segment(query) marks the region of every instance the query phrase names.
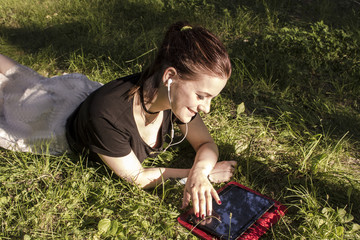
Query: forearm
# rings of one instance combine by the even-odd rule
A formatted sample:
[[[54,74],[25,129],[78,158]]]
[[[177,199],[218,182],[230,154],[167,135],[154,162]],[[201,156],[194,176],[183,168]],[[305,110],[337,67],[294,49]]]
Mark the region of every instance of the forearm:
[[[208,176],[214,167],[217,162],[219,154],[217,145],[213,142],[209,142],[202,145],[201,145],[197,151],[194,163],[192,168],[191,171],[192,174],[202,174]]]
[[[157,185],[170,178],[183,178],[187,177],[190,171],[190,169],[186,169],[166,168],[143,168],[142,171],[136,174],[133,180],[136,184],[145,189],[150,188],[156,187]]]
[[[206,143],[199,147],[197,151],[194,163],[192,169],[186,169],[164,168],[143,168],[140,173],[134,174],[136,176],[133,181],[141,187],[146,189],[147,188],[151,188],[170,178],[184,178],[189,176],[190,174],[197,175],[202,174],[200,175],[208,176],[213,169],[218,159],[218,149],[216,143]]]
[[[161,182],[170,178],[183,178],[188,176],[190,169],[161,168],[144,168],[140,163],[132,151],[128,156],[122,157],[117,158],[105,156],[106,155],[99,154],[100,157],[109,168],[117,175],[127,181],[138,185],[142,188],[150,188],[154,187]]]

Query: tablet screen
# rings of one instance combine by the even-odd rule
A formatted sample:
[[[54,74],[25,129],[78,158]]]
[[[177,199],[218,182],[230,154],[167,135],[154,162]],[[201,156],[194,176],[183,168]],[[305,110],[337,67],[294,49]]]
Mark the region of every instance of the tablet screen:
[[[194,221],[195,219],[193,214],[189,220],[198,224],[197,227],[214,235],[221,239],[235,239],[243,233],[258,219],[275,204],[274,202],[268,199],[235,185],[229,185],[219,194],[222,204],[218,206],[213,200],[213,216],[203,220]]]

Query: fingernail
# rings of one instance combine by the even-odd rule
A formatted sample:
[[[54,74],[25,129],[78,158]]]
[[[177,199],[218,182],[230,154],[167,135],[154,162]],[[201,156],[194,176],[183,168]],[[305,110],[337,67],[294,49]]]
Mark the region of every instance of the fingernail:
[[[218,203],[220,205],[223,203],[219,200]]]
[[[196,217],[199,218],[199,213],[196,213]]]
[[[202,219],[206,218],[205,217],[204,213],[202,216]]]

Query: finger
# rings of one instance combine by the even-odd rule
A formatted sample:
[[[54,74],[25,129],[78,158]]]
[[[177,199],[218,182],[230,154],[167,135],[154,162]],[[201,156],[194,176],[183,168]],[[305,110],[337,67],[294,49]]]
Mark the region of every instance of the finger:
[[[208,190],[206,193],[206,202],[207,216],[211,216],[212,214],[212,196],[210,192]]]
[[[182,209],[188,206],[190,202],[191,196],[186,190],[185,188],[184,192],[182,204]]]
[[[200,217],[199,212],[199,200],[197,192],[193,189],[192,190],[191,197],[193,205],[194,215],[195,213],[196,217]]]
[[[204,218],[206,214],[206,206],[207,202],[205,192],[201,191],[197,193],[199,200],[199,209],[201,218],[204,219]]]
[[[221,205],[221,201],[219,196],[215,189],[214,188],[211,190],[211,194],[215,201],[218,205]]]
[[[206,219],[201,219],[200,221],[200,225],[205,226],[207,224]]]
[[[206,220],[206,224],[210,224],[212,222],[213,218],[214,217],[209,216]]]

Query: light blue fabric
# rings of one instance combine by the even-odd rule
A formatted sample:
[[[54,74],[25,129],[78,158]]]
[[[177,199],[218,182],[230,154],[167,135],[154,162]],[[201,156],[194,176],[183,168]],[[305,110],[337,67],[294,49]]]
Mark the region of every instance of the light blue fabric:
[[[4,148],[16,151],[41,153],[44,149],[48,148],[50,154],[61,154],[69,149],[65,137],[65,126],[67,118],[86,97],[92,92],[103,85],[90,80],[84,75],[76,73],[62,75],[49,78],[40,75],[31,69],[21,65],[18,65],[8,70],[5,75],[0,74],[0,146]]]

